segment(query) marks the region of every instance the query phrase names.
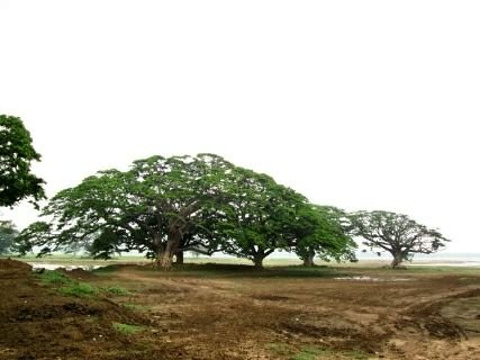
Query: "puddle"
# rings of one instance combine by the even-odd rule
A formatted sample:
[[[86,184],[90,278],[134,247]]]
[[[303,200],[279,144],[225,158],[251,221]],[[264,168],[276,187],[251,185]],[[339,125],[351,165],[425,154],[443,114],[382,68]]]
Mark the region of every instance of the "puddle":
[[[336,277],[333,279],[337,280],[356,281],[360,281],[381,282],[387,282],[394,281],[392,282],[399,281],[408,281],[411,279],[405,278],[380,278],[365,276],[351,276],[347,277]]]
[[[57,264],[53,263],[33,262],[27,262],[32,268],[34,270],[42,269],[42,268],[46,270],[55,270],[61,268],[62,268],[68,271],[79,269],[90,271],[100,268],[105,267],[105,265],[79,265]]]

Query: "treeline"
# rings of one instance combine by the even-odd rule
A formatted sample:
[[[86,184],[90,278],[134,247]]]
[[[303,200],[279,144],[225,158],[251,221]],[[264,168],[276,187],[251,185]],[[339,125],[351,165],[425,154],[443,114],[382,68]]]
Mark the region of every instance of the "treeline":
[[[196,156],[175,156],[167,158],[156,156],[134,162],[128,171],[110,170],[100,172],[82,181],[78,186],[61,191],[50,200],[47,206],[42,209],[42,215],[50,220],[35,222],[21,232],[17,238],[18,250],[23,253],[39,247],[42,254],[54,251],[64,251],[81,245],[98,258],[108,258],[114,254],[135,250],[146,253],[148,257],[154,258],[157,266],[169,268],[174,258],[180,263],[186,250],[210,255],[216,252],[222,252],[250,259],[258,267],[262,267],[264,259],[276,250],[295,251],[308,265],[312,265],[315,254],[324,259],[354,259],[355,243],[352,239],[347,218],[341,210],[335,208],[310,204],[303,195],[274,181],[270,176],[236,166],[221,157],[211,154],[200,154]]]
[[[419,224],[405,215],[382,211],[346,213],[338,208],[310,203],[305,196],[276,182],[273,178],[235,165],[216,155],[200,154],[196,156],[153,157],[135,161],[127,171],[105,170],[85,179],[77,186],[60,191],[41,210],[42,221],[36,221],[18,234],[11,222],[0,222],[0,252],[13,251],[23,254],[39,249],[39,255],[55,251],[68,251],[81,248],[86,249],[96,258],[108,258],[115,254],[137,250],[154,259],[157,267],[169,268],[173,261],[182,262],[184,251],[192,251],[209,255],[221,252],[249,259],[258,267],[262,267],[264,259],[277,250],[293,251],[308,265],[312,265],[315,257],[327,260],[355,260],[356,244],[352,237],[359,236],[369,248],[390,252],[394,259],[391,266],[396,267],[416,253],[430,253],[442,248],[447,240],[438,231]],[[45,197],[43,186],[45,181],[30,173],[31,162],[40,160],[40,156],[32,146],[30,134],[19,118],[0,115],[0,206],[12,206],[22,199],[29,199],[38,209],[38,201]]]

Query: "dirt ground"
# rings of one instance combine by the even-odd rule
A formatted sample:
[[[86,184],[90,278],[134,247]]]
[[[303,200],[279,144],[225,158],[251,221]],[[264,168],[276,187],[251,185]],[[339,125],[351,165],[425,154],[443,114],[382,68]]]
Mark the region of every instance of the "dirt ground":
[[[287,359],[298,360],[331,359],[480,359],[480,274],[381,270],[319,268],[312,270],[297,268],[281,268],[256,271],[248,267],[197,265],[165,272],[154,271],[147,266],[115,266],[93,273],[75,271],[67,274],[76,281],[82,281],[98,288],[119,287],[129,290],[129,294],[115,294],[78,297],[63,294],[54,286],[43,284],[26,264],[10,260],[0,260],[0,359]],[[126,334],[113,327],[115,323],[137,325],[141,330],[134,334]]]

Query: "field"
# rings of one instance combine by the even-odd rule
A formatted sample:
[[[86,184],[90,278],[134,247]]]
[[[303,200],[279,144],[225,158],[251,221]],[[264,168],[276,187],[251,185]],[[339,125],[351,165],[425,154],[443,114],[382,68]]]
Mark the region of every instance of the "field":
[[[35,273],[24,263],[0,259],[0,359],[289,359],[294,360],[341,359],[480,359],[480,269],[463,268],[421,267],[398,271],[364,266],[302,268],[297,266],[271,266],[261,272],[243,264],[190,264],[165,272],[153,270],[149,265],[122,265],[117,263],[91,273],[82,270]]]

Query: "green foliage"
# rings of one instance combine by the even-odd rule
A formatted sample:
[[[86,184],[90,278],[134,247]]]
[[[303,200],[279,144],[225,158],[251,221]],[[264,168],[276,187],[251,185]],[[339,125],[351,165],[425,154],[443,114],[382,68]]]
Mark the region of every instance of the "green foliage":
[[[116,170],[103,171],[86,179],[76,187],[63,190],[53,197],[43,211],[43,215],[53,218],[53,223],[36,222],[22,232],[19,241],[24,252],[29,251],[35,246],[43,248],[41,254],[53,251],[65,251],[80,243],[85,247],[97,258],[108,258],[113,254],[133,250],[146,251],[149,256],[158,258],[164,254],[166,259],[171,260],[176,251],[201,248],[208,251],[214,247],[208,242],[213,239],[213,232],[204,227],[212,224],[205,218],[215,216],[220,202],[225,200],[222,196],[222,181],[230,165],[221,158],[213,155],[203,154],[194,157],[177,157],[165,158],[157,156],[142,160],[135,161],[129,171],[123,172]]]
[[[383,211],[360,211],[349,215],[349,217],[352,223],[353,233],[364,238],[363,244],[371,248],[389,252],[393,257],[392,267],[397,268],[404,260],[410,260],[415,253],[420,253],[429,254],[439,250],[449,241],[437,230],[428,228],[424,225],[419,224],[406,215]]]
[[[114,322],[112,325],[116,331],[126,335],[130,335],[135,334],[144,330],[146,329],[142,326],[127,324]]]
[[[344,211],[331,206],[309,205],[303,207],[299,217],[298,234],[294,249],[298,256],[303,260],[305,265],[313,266],[313,258],[316,256],[325,261],[330,261],[332,258],[338,262],[343,260],[356,261],[355,254],[356,244],[353,240],[350,233],[351,225]]]
[[[40,161],[41,156],[34,149],[32,143],[32,139],[29,132],[25,127],[21,119],[13,116],[0,115],[0,206],[12,206],[22,199],[29,198],[35,206],[39,200],[45,197],[43,186],[45,182],[31,173],[31,165],[32,161]]]
[[[296,232],[299,215],[299,211],[307,202],[305,197],[291,189],[277,183],[268,175],[256,173],[250,170],[237,168],[231,173],[234,177],[233,186],[230,190],[230,202],[222,209],[225,214],[224,221],[219,223],[217,227],[224,237],[224,251],[237,256],[249,258],[258,267],[262,266],[263,259],[278,249],[289,249],[296,236]]]
[[[337,212],[309,205],[305,197],[291,189],[277,183],[269,176],[235,166],[218,156],[210,154],[200,154],[196,156],[175,156],[168,158],[157,156],[135,161],[128,171],[106,170],[89,177],[76,186],[57,193],[43,210],[41,214],[54,220],[49,223],[42,221],[31,224],[17,238],[17,247],[22,254],[40,248],[39,256],[54,251],[64,252],[80,248],[88,249],[95,258],[109,259],[114,254],[135,250],[146,253],[148,257],[156,259],[159,266],[170,267],[174,255],[189,251],[211,255],[215,252],[221,251],[252,260],[257,267],[261,267],[264,259],[276,250],[290,250],[294,247],[301,257],[304,251],[313,251],[324,259],[333,258],[338,259],[352,255],[353,242],[345,233]]]
[[[18,233],[14,224],[10,221],[4,221],[0,220],[0,254],[10,253],[14,244],[14,240]]]

